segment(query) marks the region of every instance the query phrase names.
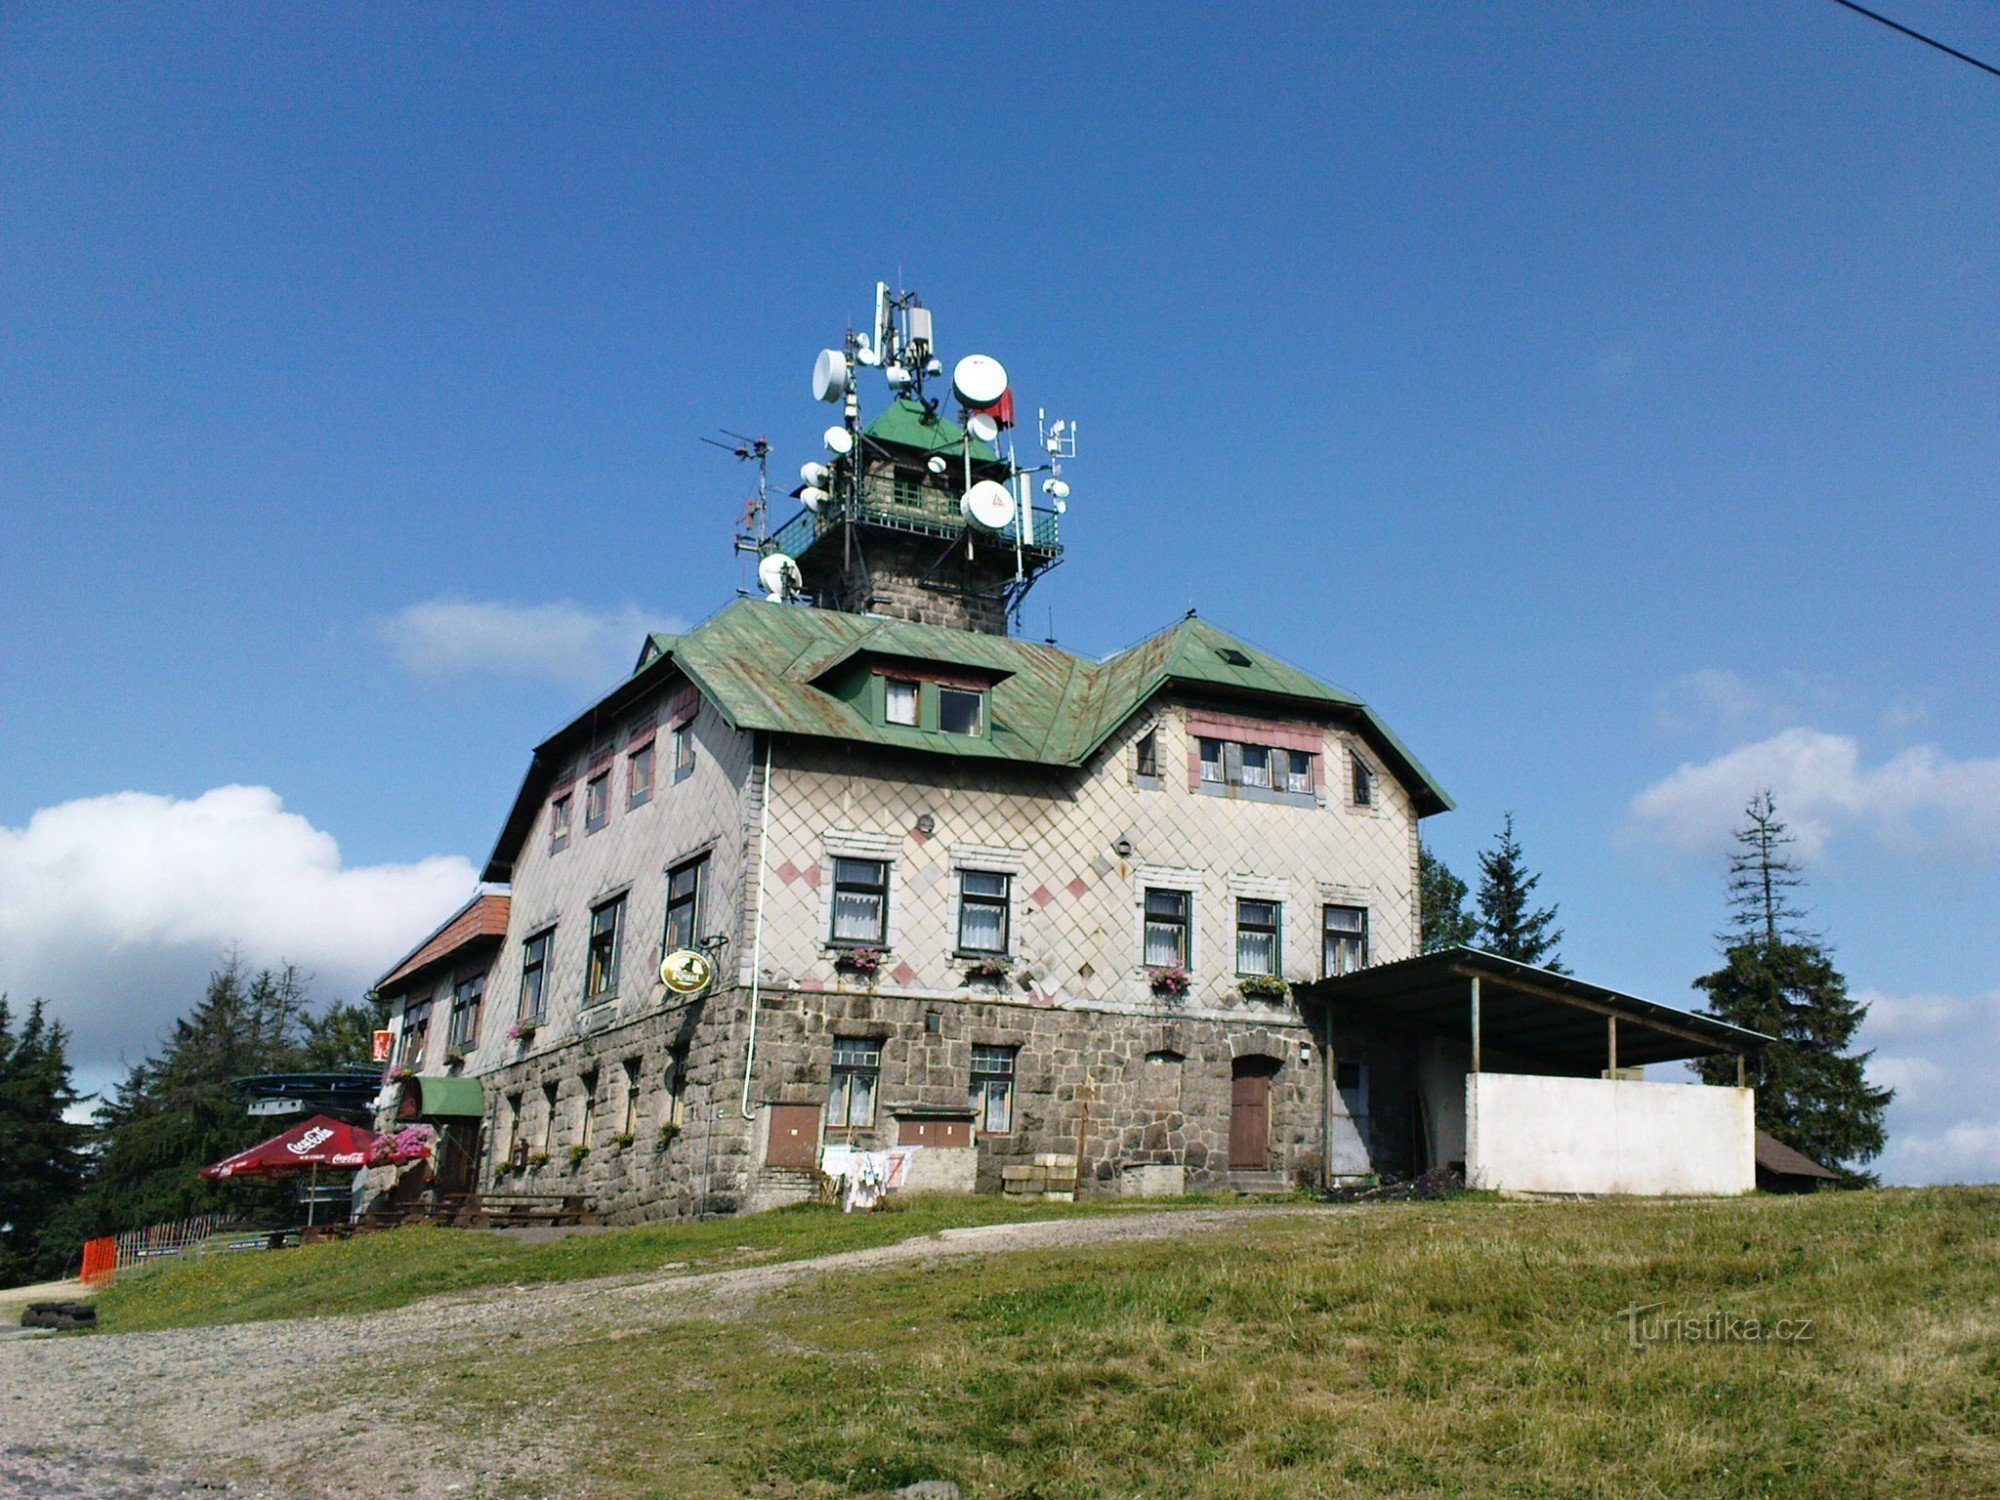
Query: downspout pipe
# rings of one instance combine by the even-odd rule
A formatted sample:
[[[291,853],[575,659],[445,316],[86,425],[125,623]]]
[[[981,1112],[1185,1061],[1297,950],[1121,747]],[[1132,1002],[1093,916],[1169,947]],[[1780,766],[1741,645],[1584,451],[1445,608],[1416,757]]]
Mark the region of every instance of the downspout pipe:
[[[760,795],[760,819],[751,957],[752,971],[749,1001],[749,1023],[740,1111],[745,1120],[755,1119],[750,1102],[756,1050],[761,983],[761,943],[771,787],[772,735],[766,732],[763,777]]]

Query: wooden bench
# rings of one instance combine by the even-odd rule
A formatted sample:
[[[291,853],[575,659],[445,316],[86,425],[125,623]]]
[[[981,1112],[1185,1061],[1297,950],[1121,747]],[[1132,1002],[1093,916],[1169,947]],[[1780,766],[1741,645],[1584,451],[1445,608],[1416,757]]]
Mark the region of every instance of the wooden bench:
[[[583,1195],[549,1195],[518,1193],[476,1193],[468,1197],[453,1223],[461,1227],[494,1229],[581,1225],[588,1221]]]

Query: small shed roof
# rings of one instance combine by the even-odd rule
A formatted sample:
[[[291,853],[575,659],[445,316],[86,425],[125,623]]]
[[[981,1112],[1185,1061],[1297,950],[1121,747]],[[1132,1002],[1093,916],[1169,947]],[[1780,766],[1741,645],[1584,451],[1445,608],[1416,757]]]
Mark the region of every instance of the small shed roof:
[[[1803,1177],[1837,1182],[1841,1180],[1838,1174],[1828,1169],[1760,1129],[1755,1136],[1755,1165],[1759,1171],[1783,1177]]]
[[[1467,1038],[1470,1027],[1470,979],[1481,981],[1481,1034],[1483,1047],[1580,1069],[1603,1069],[1608,1057],[1608,1017],[1619,1018],[1618,1063],[1622,1067],[1760,1050],[1771,1038],[1724,1022],[1472,948],[1454,947],[1333,977],[1296,988],[1301,1000],[1322,1003],[1358,1020],[1379,1020],[1439,1035]]]

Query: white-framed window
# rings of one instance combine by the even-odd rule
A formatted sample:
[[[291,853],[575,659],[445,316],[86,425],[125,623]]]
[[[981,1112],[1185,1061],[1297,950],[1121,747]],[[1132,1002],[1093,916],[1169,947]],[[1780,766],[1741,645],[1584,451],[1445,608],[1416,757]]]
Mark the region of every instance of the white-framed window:
[[[887,861],[838,857],[833,862],[832,922],[829,940],[836,946],[877,947],[886,945],[888,908],[888,866]]]
[[[963,869],[960,873],[960,905],[958,929],[959,952],[1000,955],[1009,952],[1010,876],[1006,873]]]
[[[1282,965],[1282,904],[1272,900],[1238,898],[1236,902],[1236,971],[1238,975],[1279,977]]]
[[[579,1117],[575,1145],[587,1148],[595,1144],[595,1128],[600,1077],[596,1068],[582,1074],[580,1080],[581,1097],[579,1103]]]
[[[627,756],[628,810],[639,807],[651,799],[654,788],[655,760],[655,741],[650,738],[630,749]]]
[[[629,1137],[636,1137],[638,1130],[638,1105],[641,1082],[642,1060],[636,1056],[624,1060],[622,1065],[623,1105],[621,1117],[620,1134]]]
[[[673,769],[675,783],[684,779],[693,772],[695,758],[694,722],[690,719],[675,725],[670,732],[670,740],[673,757]]]
[[[1347,905],[1329,904],[1323,907],[1323,974],[1328,977],[1352,972],[1366,966],[1368,961],[1368,910],[1364,907]]]
[[[586,782],[584,828],[586,834],[593,833],[604,827],[608,821],[610,770],[608,766],[589,777]]]
[[[586,1003],[607,1000],[615,996],[618,985],[622,923],[626,899],[621,895],[593,909],[588,940],[584,998]]]
[[[539,1022],[544,1018],[548,956],[553,933],[551,928],[531,936],[523,942],[521,987],[517,1016],[518,1020]]]
[[[1224,782],[1224,742],[1218,739],[1203,737],[1199,739],[1200,780],[1204,783],[1219,785]]]
[[[406,1003],[403,1018],[403,1027],[398,1056],[398,1065],[413,1072],[421,1072],[426,1058],[428,1037],[433,1011],[433,1002],[429,997],[417,1002]]]
[[[469,1053],[477,1047],[479,1018],[483,1000],[484,974],[468,976],[455,986],[448,1031],[448,1046],[451,1050]]]
[[[660,1122],[662,1126],[680,1127],[684,1121],[684,1105],[687,1071],[687,1051],[679,1048],[670,1054],[663,1075],[663,1091]]]
[[[549,850],[552,855],[566,848],[570,838],[573,803],[573,793],[566,790],[551,799],[549,825]]]
[[[884,682],[885,704],[885,721],[891,725],[917,726],[919,722],[920,689],[917,680],[888,678]]]
[[[880,1042],[871,1038],[837,1037],[833,1039],[825,1122],[829,1128],[862,1128],[873,1124],[881,1061]]]
[[[552,1150],[555,1138],[555,1125],[557,1112],[558,1086],[554,1081],[543,1084],[542,1091],[544,1109],[542,1115],[538,1151],[547,1156]]]
[[[1358,807],[1372,806],[1375,799],[1375,775],[1372,767],[1358,751],[1351,753],[1351,794],[1354,805]]]
[[[1308,751],[1293,749],[1280,752],[1284,763],[1284,780],[1282,789],[1295,794],[1310,794],[1314,790],[1313,767],[1313,755]]]
[[[1159,730],[1156,726],[1147,730],[1135,740],[1134,759],[1134,773],[1143,778],[1157,778],[1159,774]]]
[[[1272,750],[1266,746],[1246,744],[1240,747],[1242,773],[1241,785],[1269,789],[1272,785]]]
[[[1144,894],[1145,916],[1143,963],[1148,968],[1188,967],[1191,959],[1191,929],[1192,893],[1183,889],[1147,887]]]
[[[975,1114],[975,1129],[984,1134],[1009,1134],[1011,1130],[1017,1047],[975,1044],[972,1051],[970,1102]]]
[[[670,869],[667,879],[667,900],[662,952],[697,948],[700,940],[700,923],[709,856],[704,855]]]

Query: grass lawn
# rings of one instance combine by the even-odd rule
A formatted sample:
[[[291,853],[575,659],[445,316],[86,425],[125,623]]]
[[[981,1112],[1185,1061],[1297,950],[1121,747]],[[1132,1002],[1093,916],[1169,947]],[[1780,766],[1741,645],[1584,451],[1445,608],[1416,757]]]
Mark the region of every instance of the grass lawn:
[[[420,1399],[442,1444],[453,1430],[570,1450],[565,1494],[595,1497],[878,1495],[921,1478],[952,1479],[975,1497],[1444,1495],[1944,1496],[2000,1494],[2000,1190],[1934,1189],[1697,1204],[1507,1204],[1463,1201],[1272,1218],[1184,1240],[997,1255],[954,1264],[808,1279],[768,1296],[750,1315],[510,1351],[506,1346],[432,1366],[384,1360],[379,1379]],[[1633,1350],[1620,1311],[1640,1303],[1695,1321],[1715,1312],[1812,1322],[1790,1342],[1664,1342]],[[765,1232],[748,1222],[699,1232],[734,1244]]]
[[[950,1228],[1119,1212],[1161,1211],[1162,1205],[1114,1199],[1027,1205],[983,1196],[914,1198],[893,1212],[850,1214],[806,1205],[737,1219],[606,1231],[529,1247],[493,1234],[429,1228],[400,1229],[277,1252],[219,1253],[172,1262],[114,1284],[96,1297],[100,1333],[383,1310],[444,1293],[494,1286],[520,1285],[647,1272],[682,1265],[695,1269],[805,1258],[882,1245]]]

